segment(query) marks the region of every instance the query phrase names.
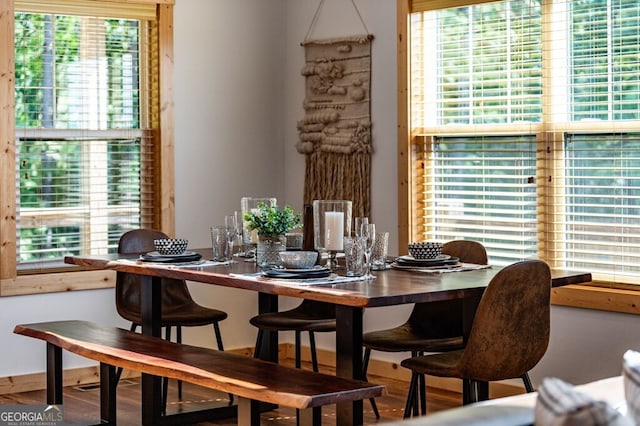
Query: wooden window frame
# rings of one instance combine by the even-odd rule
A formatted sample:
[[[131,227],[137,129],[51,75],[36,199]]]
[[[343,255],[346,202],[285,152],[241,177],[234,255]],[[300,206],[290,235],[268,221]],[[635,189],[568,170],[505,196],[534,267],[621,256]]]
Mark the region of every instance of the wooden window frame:
[[[106,288],[113,287],[115,283],[115,274],[109,271],[66,271],[36,274],[17,274],[16,253],[16,157],[15,101],[14,90],[15,77],[14,36],[14,0],[0,0],[0,77],[0,172],[2,176],[0,187],[0,296],[8,296]],[[152,126],[157,130],[156,134],[158,182],[156,204],[154,208],[154,223],[169,235],[175,234],[174,157],[174,97],[173,93],[174,61],[173,12],[175,0],[100,0],[104,3],[135,5],[155,5],[158,25],[158,45],[159,75],[157,105],[159,124]]]
[[[414,1],[418,7],[433,9],[449,6],[453,7],[473,3],[481,3],[486,0],[406,0],[397,0],[397,50],[398,78],[397,85],[398,131],[397,136],[398,198],[398,243],[400,248],[406,246],[412,237],[411,233],[415,220],[412,216],[412,207],[415,201],[413,185],[418,176],[414,171],[413,163],[415,156],[412,150],[415,145],[412,141],[413,136],[410,125],[410,95],[409,91],[410,71],[408,60],[409,50],[409,17]],[[596,281],[579,285],[574,285],[553,289],[551,301],[554,305],[640,315],[640,288],[633,285],[623,285]]]

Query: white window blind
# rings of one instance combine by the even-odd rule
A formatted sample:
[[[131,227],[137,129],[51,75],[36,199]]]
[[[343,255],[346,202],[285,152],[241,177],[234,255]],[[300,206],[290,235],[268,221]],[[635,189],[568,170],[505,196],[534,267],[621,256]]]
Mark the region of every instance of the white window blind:
[[[414,134],[425,136],[415,138],[416,145],[425,141],[428,145],[416,151],[426,154],[420,163],[423,175],[418,181],[419,206],[428,206],[415,222],[414,238],[439,240],[470,239],[481,241],[491,255],[494,263],[506,264],[537,253],[536,137],[529,125],[525,125],[526,132],[504,134],[504,126],[517,125],[521,132],[522,123],[538,123],[542,121],[542,75],[540,64],[542,55],[540,6],[527,1],[501,2],[412,14],[411,21],[411,126]]]
[[[41,13],[46,14],[54,13],[62,15],[114,18],[142,20],[145,21],[152,21],[156,19],[156,4],[150,1],[142,2],[128,1],[130,2],[102,0],[65,0],[61,1],[57,0],[15,0],[15,10],[19,12]]]
[[[634,1],[616,1],[608,2],[591,0],[583,2],[575,2],[571,4],[571,78],[572,120],[621,120],[638,119],[638,95],[639,91],[638,64],[640,49],[640,6]]]
[[[147,34],[154,24],[141,20],[94,16],[78,2],[67,2],[64,14],[39,9],[35,12],[15,12],[17,169],[18,195],[17,258],[20,270],[55,267],[65,254],[97,254],[115,250],[119,236],[126,230],[150,224],[143,205],[149,202],[153,181],[154,141],[148,112],[152,89],[148,81],[149,46]],[[56,8],[49,2],[24,2],[21,9],[38,4]]]
[[[427,181],[433,192],[434,204],[432,214],[426,217],[431,229],[431,237],[441,241],[460,239],[470,239],[482,242],[492,254],[494,263],[511,263],[522,258],[537,254],[536,193],[535,180],[536,166],[535,137],[519,136],[450,136],[433,138],[433,177]]]
[[[574,269],[588,269],[614,282],[624,276],[640,277],[640,133],[624,133],[620,134],[565,134],[566,167],[565,208],[565,264]]]
[[[595,278],[628,283],[640,283],[638,223],[640,164],[638,153],[640,120],[640,4],[634,0],[535,0],[531,1],[509,0],[488,3],[468,1],[464,6],[458,1],[423,2],[414,0],[410,17],[410,126],[413,136],[414,170],[413,189],[414,237],[443,239],[470,238],[485,243],[492,263],[505,263],[533,256],[541,256],[555,267],[593,271]]]

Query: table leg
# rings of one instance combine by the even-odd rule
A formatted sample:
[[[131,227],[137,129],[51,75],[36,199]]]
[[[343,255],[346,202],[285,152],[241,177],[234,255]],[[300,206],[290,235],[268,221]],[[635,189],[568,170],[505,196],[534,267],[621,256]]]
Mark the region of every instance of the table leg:
[[[100,365],[100,416],[101,424],[117,425],[116,394],[116,388],[117,384],[116,377],[116,371],[115,367],[101,362]]]
[[[257,351],[258,358],[268,361],[278,363],[279,347],[278,332],[264,332],[261,344]],[[274,312],[278,312],[278,296],[272,294],[258,293],[258,310],[259,314]],[[264,402],[253,401],[251,405],[252,412],[251,414],[253,418],[259,418],[259,413],[272,410],[277,409],[278,405]]]
[[[257,352],[259,358],[265,360],[278,363],[278,332],[265,332],[263,337],[261,346]],[[258,293],[258,310],[259,314],[274,312],[278,312],[278,296],[264,293]]]
[[[481,296],[477,296],[475,297],[468,297],[463,299],[462,304],[462,313],[463,317],[462,321],[463,327],[463,340],[466,345],[471,329],[477,308],[481,298]],[[470,381],[464,379],[463,384],[463,404],[467,404],[472,398],[475,392],[471,387]]]
[[[363,308],[340,305],[336,305],[336,376],[358,379],[363,379],[362,374],[363,369],[362,348],[363,320]],[[338,403],[336,407],[337,425],[363,425],[363,401],[359,400],[352,403]]]
[[[46,349],[47,368],[46,377],[47,384],[46,391],[47,405],[61,405],[63,402],[63,388],[62,365],[62,349],[59,347],[47,342]]]
[[[141,305],[142,333],[146,335],[151,335],[157,337],[161,337],[162,312],[161,299],[161,278],[147,275],[140,275],[141,279]]]
[[[146,335],[151,335],[157,337],[161,337],[161,279],[158,277],[154,277],[146,275],[141,275],[141,301],[142,333]],[[141,381],[142,405],[142,424],[149,426],[159,424],[163,407],[162,400],[162,387],[161,378],[147,374],[141,374]]]

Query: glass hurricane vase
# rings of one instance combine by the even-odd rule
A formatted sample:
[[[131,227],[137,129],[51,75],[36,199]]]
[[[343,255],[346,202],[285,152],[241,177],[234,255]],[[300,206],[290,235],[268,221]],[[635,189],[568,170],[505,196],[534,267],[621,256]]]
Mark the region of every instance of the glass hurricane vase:
[[[314,237],[315,249],[320,252],[328,254],[327,266],[333,269],[337,269],[336,254],[344,251],[344,237],[351,235],[352,202],[348,200],[313,200],[314,229]]]
[[[260,236],[259,234],[257,243],[256,258],[257,266],[264,269],[278,267],[282,266],[282,261],[279,253],[286,250],[286,237],[285,235],[274,237]]]

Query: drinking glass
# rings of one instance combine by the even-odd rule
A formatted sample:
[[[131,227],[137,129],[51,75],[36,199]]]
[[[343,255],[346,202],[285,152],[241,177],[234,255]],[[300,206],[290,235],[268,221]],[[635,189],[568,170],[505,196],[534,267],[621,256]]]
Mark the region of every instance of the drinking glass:
[[[238,225],[237,216],[235,213],[232,215],[226,215],[224,219],[225,221],[225,226],[227,242],[227,256],[226,256],[229,261],[233,261],[233,248],[235,240],[238,235]]]
[[[388,246],[389,232],[377,232],[373,250],[372,249],[371,262],[371,270],[382,270],[386,269],[386,259],[388,250]]]
[[[346,276],[364,276],[364,266],[363,245],[360,237],[345,236],[344,239],[345,264],[346,268]]]
[[[238,251],[239,250],[243,250],[243,232],[244,222],[243,218],[242,213],[241,211],[235,211],[234,213],[236,217],[236,242]]]
[[[355,228],[354,232],[356,237],[362,237],[362,229],[363,225],[368,225],[369,223],[368,217],[357,217],[355,218],[355,222],[354,224]]]
[[[220,225],[218,226],[212,226],[211,231],[213,259],[215,261],[228,261],[227,254],[228,251],[227,246],[227,234],[225,226]]]
[[[365,258],[365,273],[364,277],[368,279],[375,278],[371,273],[371,256],[373,248],[375,243],[376,235],[375,224],[362,225],[362,236],[360,237],[363,245],[364,254]]]

